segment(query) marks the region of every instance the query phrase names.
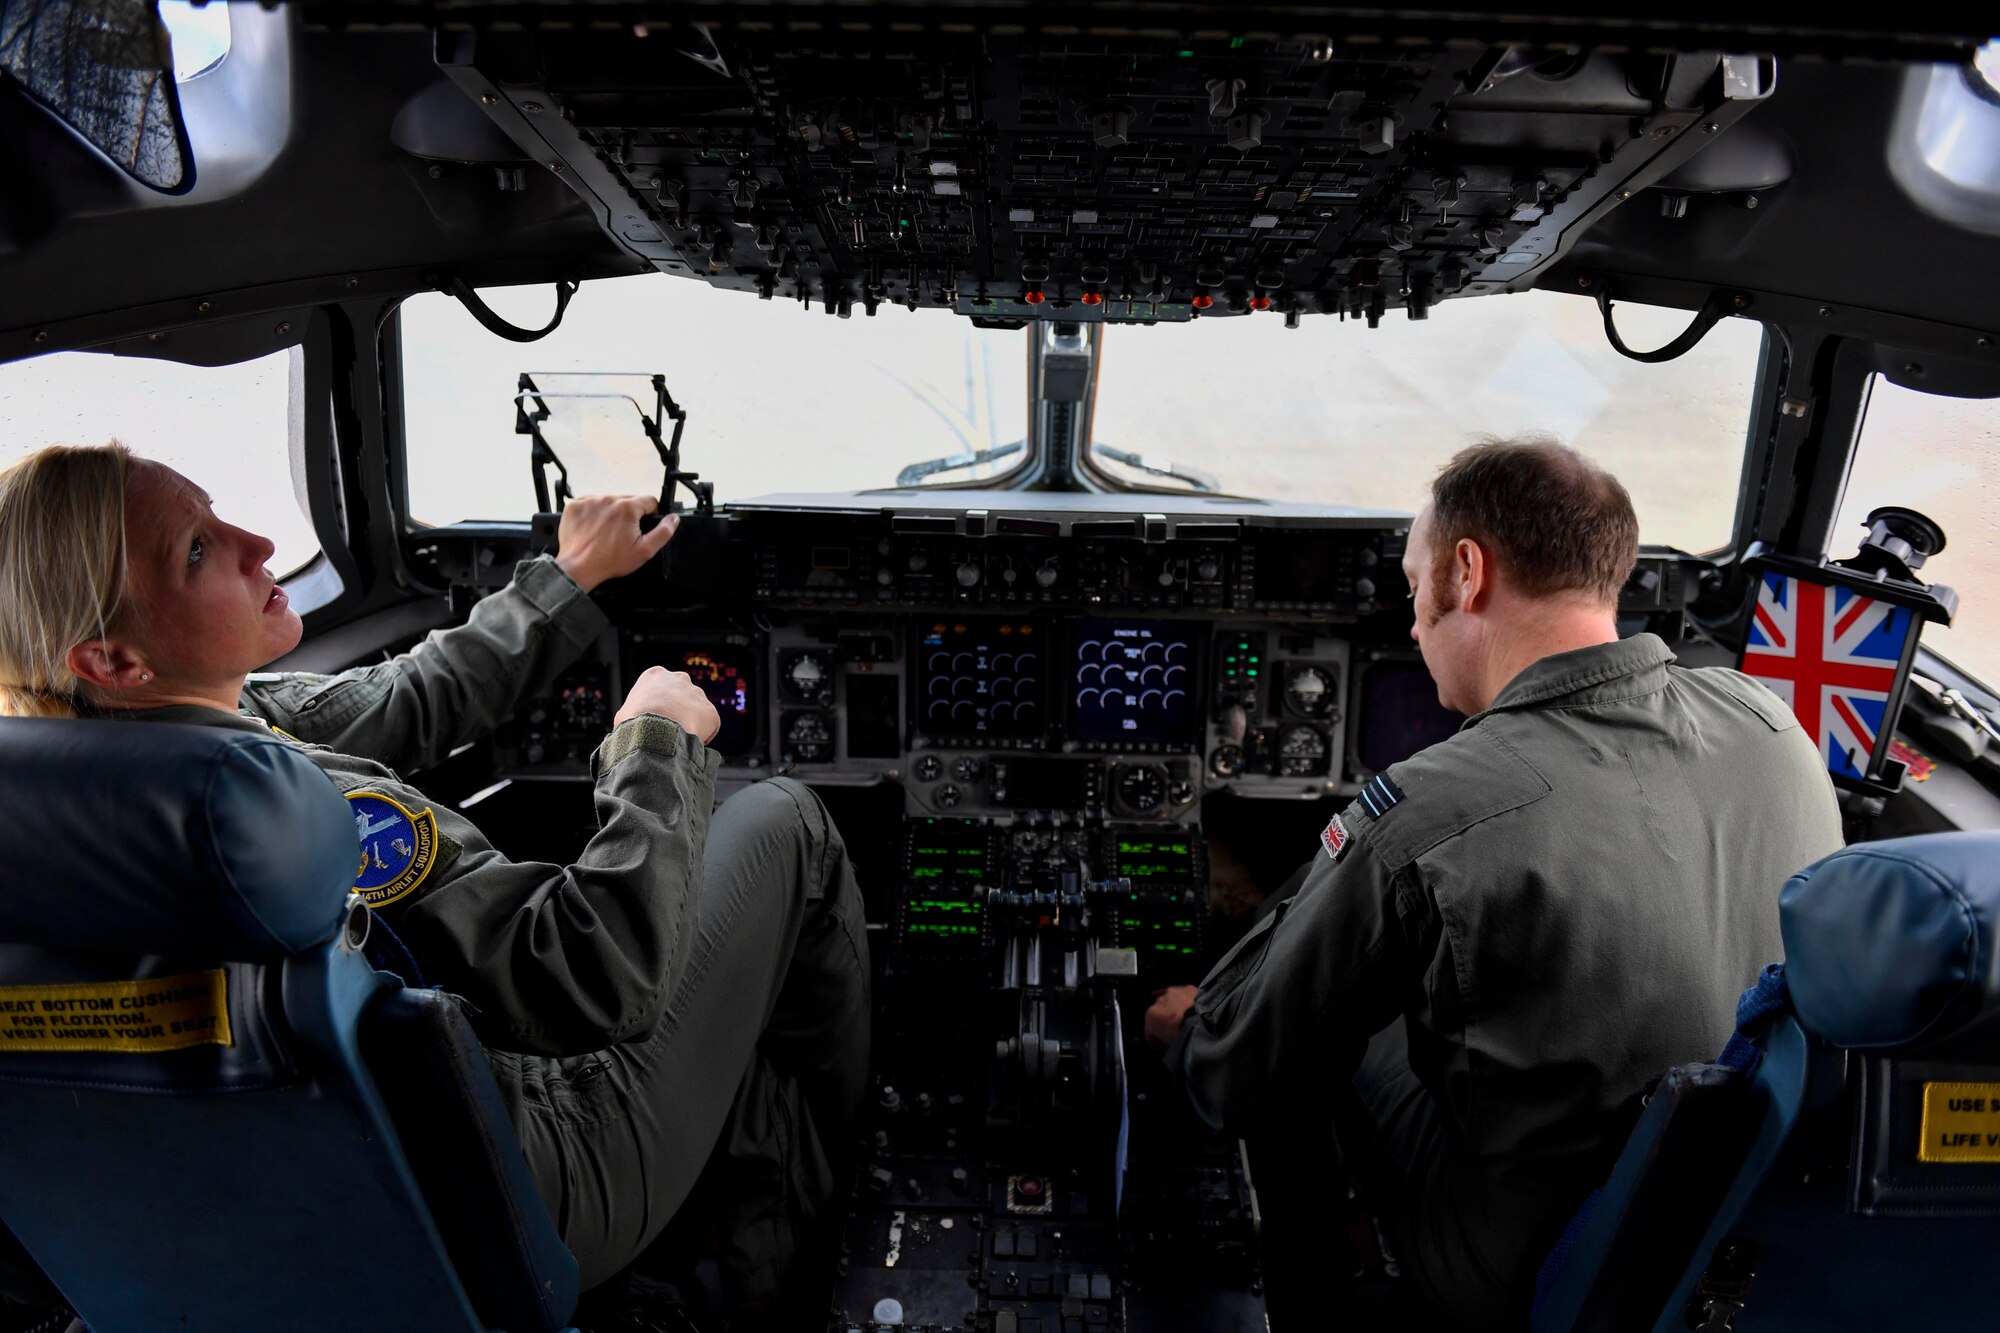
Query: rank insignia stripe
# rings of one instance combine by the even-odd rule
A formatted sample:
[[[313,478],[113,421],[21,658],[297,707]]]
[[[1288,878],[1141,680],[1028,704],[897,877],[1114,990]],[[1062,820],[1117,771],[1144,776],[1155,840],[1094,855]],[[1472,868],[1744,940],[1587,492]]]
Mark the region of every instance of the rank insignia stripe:
[[[1362,789],[1359,799],[1372,818],[1379,820],[1404,799],[1404,793],[1385,772],[1374,776]]]
[[[1345,826],[1339,815],[1335,815],[1323,831],[1321,837],[1322,844],[1331,860],[1339,861],[1351,840],[1351,835]]]
[[[354,890],[369,908],[378,908],[396,902],[418,888],[438,862],[440,841],[433,810],[428,807],[417,813],[390,797],[373,791],[354,791],[346,794],[355,818],[361,853]]]
[[[0,1056],[16,1052],[59,1053],[157,1053],[204,1045],[234,1046],[228,1011],[226,972],[216,968],[203,971],[156,978],[0,987]]]

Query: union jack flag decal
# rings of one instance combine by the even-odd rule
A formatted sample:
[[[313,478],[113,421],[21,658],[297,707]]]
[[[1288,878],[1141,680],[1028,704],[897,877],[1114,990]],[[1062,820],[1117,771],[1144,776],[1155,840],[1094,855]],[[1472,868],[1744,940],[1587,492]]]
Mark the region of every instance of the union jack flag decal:
[[[1865,780],[1884,731],[1889,703],[1897,692],[1898,676],[1913,629],[1914,612],[1842,587],[1823,585],[1767,570],[1761,574],[1758,599],[1746,640],[1741,670],[1757,678],[1791,707],[1834,775]]]

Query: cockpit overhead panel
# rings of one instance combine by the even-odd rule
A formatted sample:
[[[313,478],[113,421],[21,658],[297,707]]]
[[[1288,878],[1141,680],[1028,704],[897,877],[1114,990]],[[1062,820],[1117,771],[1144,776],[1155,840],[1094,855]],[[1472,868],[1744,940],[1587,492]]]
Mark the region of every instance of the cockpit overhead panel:
[[[445,70],[521,148],[587,198],[617,244],[663,271],[847,315],[891,304],[949,309],[976,319],[1154,322],[1263,311],[1378,319],[1393,306],[1421,319],[1439,299],[1524,286],[1594,221],[1683,162],[1771,91],[1769,60],[1706,54],[1448,44],[1432,33],[1386,42],[1304,33],[979,23],[777,23],[718,14],[691,29],[587,25],[456,34],[439,48]],[[709,59],[676,50],[697,39]]]

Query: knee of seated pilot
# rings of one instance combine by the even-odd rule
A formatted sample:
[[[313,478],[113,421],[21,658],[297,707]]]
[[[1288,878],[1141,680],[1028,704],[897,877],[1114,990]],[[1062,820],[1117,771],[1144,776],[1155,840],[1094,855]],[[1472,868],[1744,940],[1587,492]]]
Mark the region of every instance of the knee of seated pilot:
[[[815,861],[830,834],[831,824],[822,804],[808,787],[790,778],[778,777],[757,783],[734,796],[728,803],[732,817],[745,822],[759,840],[787,841],[795,843]]]

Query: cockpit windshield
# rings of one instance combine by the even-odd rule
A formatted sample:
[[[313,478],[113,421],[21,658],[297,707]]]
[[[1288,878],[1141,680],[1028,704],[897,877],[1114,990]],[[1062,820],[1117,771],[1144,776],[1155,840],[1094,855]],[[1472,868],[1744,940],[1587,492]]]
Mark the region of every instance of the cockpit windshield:
[[[1592,301],[1532,292],[1446,304],[1422,324],[1396,316],[1374,331],[1321,318],[1289,331],[1277,315],[1103,330],[1091,459],[1099,481],[1114,486],[1304,500],[1377,509],[1409,509],[1440,462],[1481,433],[1550,432],[1603,460],[1631,486],[1647,540],[1702,551],[1728,543],[1763,329],[1751,320],[1724,320],[1691,354],[1659,366],[1626,360],[1607,345]],[[425,523],[521,517],[534,501],[529,438],[516,434],[515,400],[522,371],[664,373],[669,391],[688,412],[684,466],[714,483],[718,500],[766,493],[1006,481],[1027,463],[1027,334],[890,308],[828,328],[824,316],[658,274],[586,283],[557,333],[528,348],[492,336],[448,295],[420,294],[402,306],[401,339],[411,516]],[[637,426],[564,457],[576,490],[658,489],[658,455]],[[1620,305],[1618,314],[1633,346],[1667,341],[1686,323],[1686,312]],[[547,316],[545,289],[487,292],[501,314],[537,325]]]
[[[967,321],[886,308],[872,319],[859,315],[830,330],[827,316],[659,274],[584,283],[559,330],[531,346],[507,342],[484,329],[451,296],[415,295],[400,307],[410,515],[424,523],[523,518],[534,506],[529,437],[516,434],[515,399],[521,372],[663,374],[668,391],[687,413],[683,466],[714,484],[718,501],[778,490],[831,490],[889,486],[909,466],[958,454],[1000,455],[993,461],[937,472],[938,481],[983,480],[1012,470],[1026,423],[1025,335],[977,329]],[[616,440],[604,434],[568,463],[575,492],[659,490],[659,455],[635,423]],[[481,293],[501,316],[537,326],[547,320],[548,289],[518,288]]]
[[[1193,488],[1156,474],[1167,463],[1208,473],[1222,493],[1387,509],[1413,508],[1439,465],[1477,435],[1552,434],[1608,466],[1631,490],[1646,541],[1698,552],[1723,547],[1731,537],[1763,328],[1747,319],[1724,320],[1685,356],[1659,365],[1628,360],[1608,346],[1594,301],[1537,291],[1445,303],[1420,322],[1394,315],[1375,329],[1321,318],[1289,331],[1276,314],[1106,331],[1093,424],[1094,454],[1108,477],[1164,490]],[[1687,325],[1687,311],[1618,304],[1615,314],[1628,345],[1645,349],[1666,342]],[[1112,451],[1140,453],[1154,472],[1121,462]]]

